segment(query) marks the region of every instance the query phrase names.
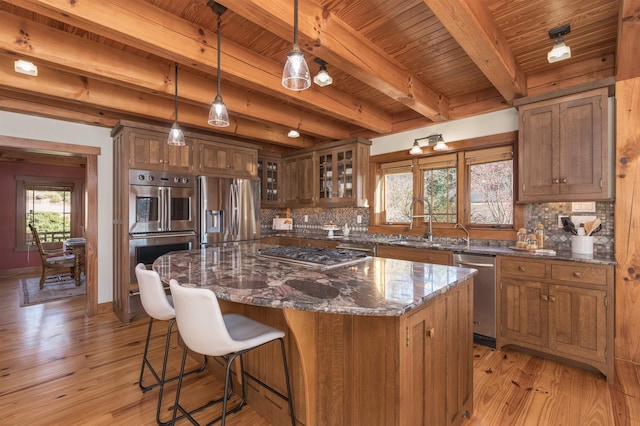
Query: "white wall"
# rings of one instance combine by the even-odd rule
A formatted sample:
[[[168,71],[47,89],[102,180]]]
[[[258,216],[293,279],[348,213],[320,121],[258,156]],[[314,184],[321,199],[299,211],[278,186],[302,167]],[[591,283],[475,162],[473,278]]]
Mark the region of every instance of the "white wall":
[[[101,148],[101,153],[98,157],[98,262],[98,304],[113,301],[113,249],[112,230],[113,216],[112,212],[113,198],[113,155],[112,140],[110,136],[111,129],[74,123],[8,112],[0,111],[0,134],[6,136],[56,142],[97,147]]]
[[[410,149],[415,139],[426,137],[433,134],[442,134],[445,142],[452,142],[460,140],[497,134],[518,130],[518,111],[514,108],[499,111],[462,119],[449,121],[432,125],[426,127],[372,139],[371,155],[376,155],[391,152],[406,150]],[[425,139],[422,144],[426,143]]]

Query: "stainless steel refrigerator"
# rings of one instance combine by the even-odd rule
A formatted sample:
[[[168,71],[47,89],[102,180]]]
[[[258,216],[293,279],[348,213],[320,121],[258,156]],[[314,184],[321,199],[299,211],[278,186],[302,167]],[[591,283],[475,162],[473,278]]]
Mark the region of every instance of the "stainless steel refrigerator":
[[[217,178],[204,176],[198,176],[198,208],[200,217],[199,224],[199,242],[201,246],[214,245],[227,242],[248,241],[260,238],[260,205],[259,180],[253,179]]]

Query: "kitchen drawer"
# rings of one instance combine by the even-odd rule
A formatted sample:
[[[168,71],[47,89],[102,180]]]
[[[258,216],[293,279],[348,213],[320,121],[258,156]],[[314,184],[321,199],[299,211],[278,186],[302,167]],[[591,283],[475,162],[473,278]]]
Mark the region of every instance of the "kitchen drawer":
[[[520,259],[503,259],[500,263],[500,273],[528,278],[546,278],[546,267],[544,262],[524,260]]]
[[[577,283],[592,284],[604,286],[607,284],[607,268],[603,266],[590,265],[580,263],[576,263],[572,265],[551,264],[551,279],[554,280],[564,281]]]

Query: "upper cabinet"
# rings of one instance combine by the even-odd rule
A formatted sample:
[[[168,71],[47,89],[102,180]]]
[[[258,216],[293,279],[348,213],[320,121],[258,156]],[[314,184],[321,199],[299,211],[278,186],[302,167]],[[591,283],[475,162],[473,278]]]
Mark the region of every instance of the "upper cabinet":
[[[316,184],[314,168],[315,157],[314,152],[307,152],[283,158],[282,163],[284,184],[283,187],[285,197],[284,202],[284,207],[310,207],[314,205],[315,201],[315,190]]]
[[[228,177],[258,177],[257,164],[258,157],[256,149],[228,145],[221,143],[198,140],[198,168],[197,173],[200,175],[208,175]]]
[[[316,154],[316,175],[317,185],[316,190],[317,204],[321,206],[355,206],[362,207],[368,205],[367,200],[368,166],[369,160],[370,142],[362,139],[352,139],[326,149],[318,150]]]
[[[280,207],[283,205],[282,176],[282,172],[281,161],[279,157],[259,156],[257,165],[258,177],[260,181],[261,195],[261,207]]]
[[[525,202],[566,201],[585,201],[609,199],[613,197],[610,174],[611,170],[608,137],[608,92],[607,87],[587,92],[524,105],[519,108],[520,125],[519,129],[519,180],[518,201]]]
[[[128,154],[129,168],[134,169],[139,169],[191,173],[193,172],[194,154],[193,143],[193,139],[185,139],[186,145],[181,147],[179,146],[171,146],[167,144],[167,134],[137,129],[130,129],[124,128],[122,131],[126,132],[129,143],[129,150]]]

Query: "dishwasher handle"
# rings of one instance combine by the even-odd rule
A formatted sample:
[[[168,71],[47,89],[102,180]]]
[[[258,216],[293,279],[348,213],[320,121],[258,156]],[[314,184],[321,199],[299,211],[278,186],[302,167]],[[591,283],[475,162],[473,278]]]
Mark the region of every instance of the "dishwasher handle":
[[[477,263],[467,262],[461,261],[457,261],[455,262],[457,266],[467,266],[475,268],[480,268],[484,267],[489,268],[495,268],[495,264]]]

